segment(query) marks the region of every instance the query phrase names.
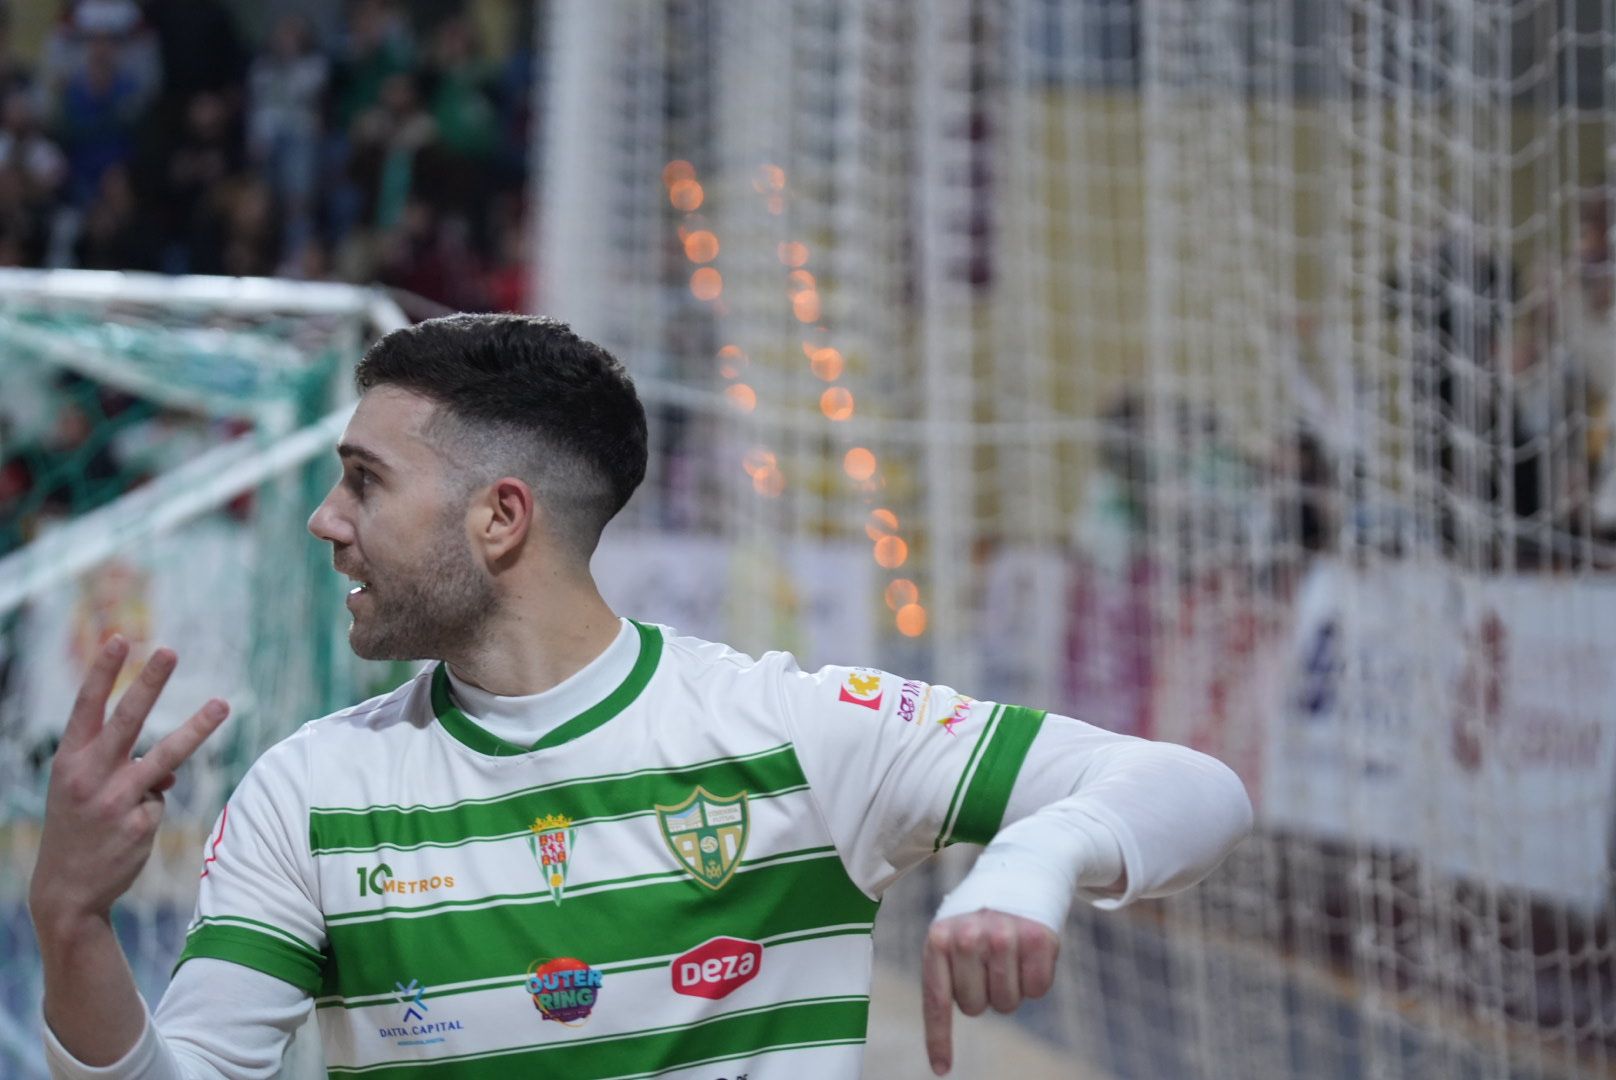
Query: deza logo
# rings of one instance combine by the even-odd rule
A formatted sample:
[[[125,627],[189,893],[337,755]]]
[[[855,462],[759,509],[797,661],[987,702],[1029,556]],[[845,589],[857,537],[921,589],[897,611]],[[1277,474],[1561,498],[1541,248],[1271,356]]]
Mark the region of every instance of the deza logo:
[[[761,966],[763,947],[757,942],[723,936],[713,938],[676,958],[671,965],[673,991],[680,994],[717,1000],[726,996],[756,977]]]
[[[872,669],[853,669],[845,678],[840,688],[839,701],[861,706],[873,710],[880,710],[882,702],[882,673]]]

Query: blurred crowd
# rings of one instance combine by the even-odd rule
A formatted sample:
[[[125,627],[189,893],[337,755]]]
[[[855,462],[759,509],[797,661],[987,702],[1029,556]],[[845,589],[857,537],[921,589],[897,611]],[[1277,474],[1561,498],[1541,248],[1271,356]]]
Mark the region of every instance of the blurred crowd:
[[[40,41],[18,42],[22,0],[0,7],[0,265],[121,269],[386,283],[460,310],[511,310],[523,302],[524,187],[534,62],[531,4],[378,0],[268,6],[282,14],[245,18],[246,6],[218,0],[65,0]]]
[[[534,64],[532,5],[496,0],[279,0],[262,11],[235,0],[65,0],[51,14],[42,0],[0,0],[0,265],[245,275],[386,284],[428,300],[419,310],[519,310],[525,298],[526,173]],[[162,447],[212,444],[235,434],[64,370],[38,382],[26,369],[9,371],[0,413],[0,555],[36,534],[41,524],[93,510],[165,466],[153,456]]]

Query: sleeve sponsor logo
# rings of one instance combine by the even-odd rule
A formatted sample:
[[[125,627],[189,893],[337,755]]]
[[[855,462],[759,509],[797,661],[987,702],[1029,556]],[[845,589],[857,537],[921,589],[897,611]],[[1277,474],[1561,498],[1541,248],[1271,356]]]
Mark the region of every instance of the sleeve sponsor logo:
[[[839,701],[861,706],[873,710],[880,710],[883,698],[881,673],[870,669],[855,669],[846,676],[840,687]]]
[[[536,818],[530,827],[531,834],[527,839],[527,843],[555,903],[559,904],[563,896],[572,852],[575,848],[577,831],[568,817],[557,813]]]
[[[956,694],[951,701],[948,712],[940,717],[937,721],[949,735],[957,735],[956,728],[968,719],[976,700],[965,695]]]
[[[719,935],[675,958],[670,967],[673,988],[676,993],[715,1000],[723,998],[756,977],[761,967],[763,947],[757,942]]]
[[[598,1003],[603,975],[582,961],[571,957],[537,959],[529,968],[525,986],[543,1020],[557,1022],[569,1027],[580,1026],[589,1016]]]
[[[900,719],[907,723],[924,724],[929,707],[930,685],[915,681],[906,681],[901,688],[897,713]]]
[[[455,888],[455,878],[451,875],[434,875],[418,878],[397,878],[389,864],[382,863],[372,868],[356,867],[360,896],[379,895],[408,895]]]

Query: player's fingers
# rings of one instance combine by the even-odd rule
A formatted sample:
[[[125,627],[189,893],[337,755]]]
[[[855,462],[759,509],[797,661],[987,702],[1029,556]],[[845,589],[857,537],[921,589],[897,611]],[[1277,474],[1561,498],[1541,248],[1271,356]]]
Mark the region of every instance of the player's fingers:
[[[104,752],[110,759],[119,760],[127,758],[139,735],[140,730],[177,663],[177,656],[171,649],[157,649],[148,660],[140,673],[124,692],[107,721],[103,736]]]
[[[1017,943],[1018,939],[1016,928],[1008,917],[999,916],[986,930],[986,986],[988,1001],[995,1010],[1001,1013],[1012,1013],[1020,1004],[1022,997]]]
[[[1038,926],[1031,933],[1023,935],[1018,952],[1021,972],[1020,982],[1023,996],[1027,998],[1038,998],[1048,992],[1054,981],[1060,946],[1060,938],[1046,927]]]
[[[940,1076],[948,1073],[952,1063],[952,1030],[953,999],[947,928],[940,931],[934,926],[926,941],[922,964],[923,1018],[926,1050],[933,1072]]]
[[[954,996],[962,1012],[969,1016],[979,1016],[987,1009],[986,940],[981,919],[976,916],[967,916],[953,930],[953,944],[950,959]]]
[[[132,784],[141,792],[166,790],[174,773],[223,722],[230,711],[226,702],[214,698],[178,728],[158,742],[147,754],[132,763]]]
[[[128,641],[120,635],[114,634],[103,644],[80,687],[61,741],[61,749],[76,750],[92,742],[102,730],[107,700],[128,652]]]

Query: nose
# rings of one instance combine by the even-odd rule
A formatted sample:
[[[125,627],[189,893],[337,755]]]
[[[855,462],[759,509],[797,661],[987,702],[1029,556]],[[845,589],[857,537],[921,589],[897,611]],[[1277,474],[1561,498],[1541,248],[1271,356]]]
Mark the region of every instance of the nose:
[[[335,506],[335,498],[338,493],[338,488],[334,486],[311,515],[306,526],[316,538],[334,545],[345,545],[352,541],[352,528]]]

